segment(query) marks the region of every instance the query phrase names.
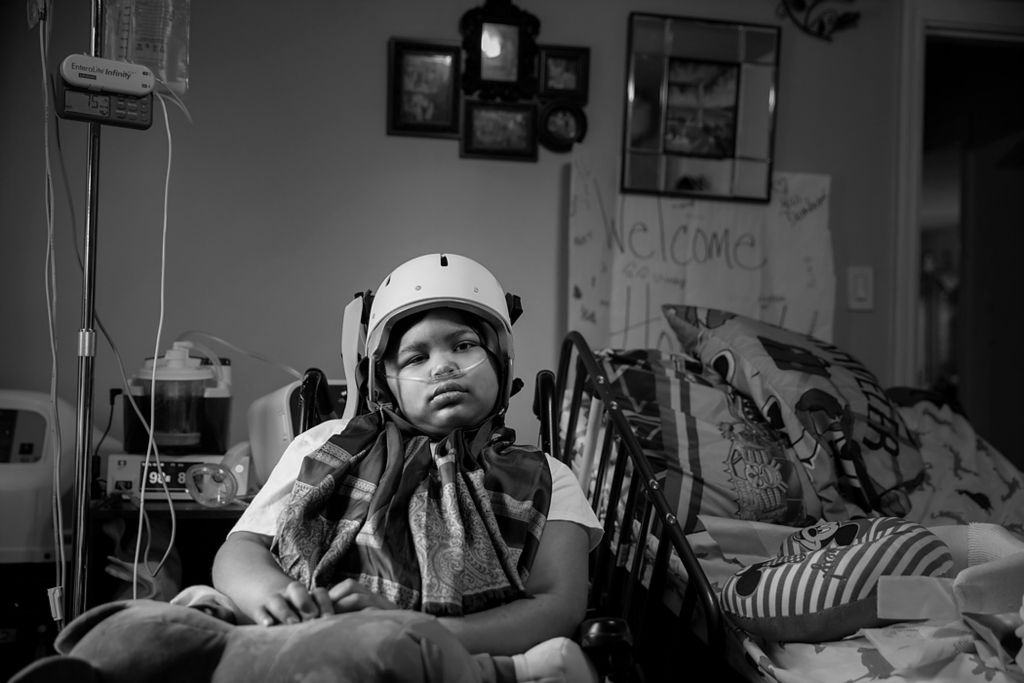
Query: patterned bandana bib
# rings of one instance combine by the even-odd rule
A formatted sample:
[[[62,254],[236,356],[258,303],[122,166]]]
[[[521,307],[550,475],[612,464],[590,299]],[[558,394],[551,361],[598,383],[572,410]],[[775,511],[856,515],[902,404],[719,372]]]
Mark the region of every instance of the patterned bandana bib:
[[[526,596],[525,586],[549,510],[552,482],[545,455],[534,447],[509,445],[511,430],[487,425],[472,433],[457,429],[432,449],[428,437],[403,431],[407,423],[388,410],[356,416],[345,429],[304,460],[287,508],[282,514],[272,549],[285,572],[308,587],[328,587],[352,577],[400,607],[442,616],[456,616],[485,609]]]

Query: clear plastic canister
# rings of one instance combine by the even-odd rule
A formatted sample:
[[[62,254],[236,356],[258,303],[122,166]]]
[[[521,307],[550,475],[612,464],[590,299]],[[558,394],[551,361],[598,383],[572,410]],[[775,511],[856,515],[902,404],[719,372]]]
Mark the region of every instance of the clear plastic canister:
[[[202,408],[205,388],[214,378],[212,367],[201,365],[201,359],[189,357],[189,344],[176,342],[162,357],[157,360],[155,370],[152,361],[148,361],[135,379],[142,388],[144,397],[153,405],[153,440],[157,447],[179,450],[199,446],[201,437]]]

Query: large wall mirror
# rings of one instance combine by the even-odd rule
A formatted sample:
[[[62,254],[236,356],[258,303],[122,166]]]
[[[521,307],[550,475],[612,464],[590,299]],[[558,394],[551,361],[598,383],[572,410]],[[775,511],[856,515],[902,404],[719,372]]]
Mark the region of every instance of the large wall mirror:
[[[775,26],[639,13],[629,14],[626,92],[621,188],[625,192],[763,202],[770,199],[779,56],[780,28]]]

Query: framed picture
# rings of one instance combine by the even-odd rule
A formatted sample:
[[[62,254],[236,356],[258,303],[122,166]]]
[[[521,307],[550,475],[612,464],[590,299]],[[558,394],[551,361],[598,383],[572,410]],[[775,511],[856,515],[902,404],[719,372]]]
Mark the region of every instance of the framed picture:
[[[587,120],[581,106],[578,103],[566,100],[557,100],[548,103],[541,108],[538,120],[538,139],[541,145],[554,152],[562,153],[570,151],[574,143],[583,141],[587,128]]]
[[[460,147],[460,157],[469,157],[530,161],[537,161],[536,105],[532,103],[502,103],[486,101],[465,100],[464,121]]]
[[[486,0],[483,5],[472,9],[463,14],[459,26],[466,62],[462,82],[463,93],[467,96],[476,96],[484,100],[498,99],[510,102],[532,98],[538,89],[535,65],[537,50],[535,39],[540,29],[540,23],[536,16],[505,0]]]
[[[461,48],[456,45],[450,46],[393,38],[389,42],[388,72],[389,76],[387,131],[388,135],[406,135],[455,138],[459,133],[460,99],[459,82],[461,71]]]
[[[546,98],[569,99],[579,102],[585,103],[588,97],[589,59],[590,49],[585,47],[551,46],[539,45],[539,97]]]

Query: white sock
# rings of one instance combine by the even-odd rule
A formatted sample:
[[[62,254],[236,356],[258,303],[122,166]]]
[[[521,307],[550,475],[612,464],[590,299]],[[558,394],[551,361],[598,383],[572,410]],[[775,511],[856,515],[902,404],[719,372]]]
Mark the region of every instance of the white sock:
[[[514,655],[513,660],[517,683],[597,683],[598,679],[595,669],[577,643],[565,637],[556,637],[543,642],[530,649],[525,653]]]

